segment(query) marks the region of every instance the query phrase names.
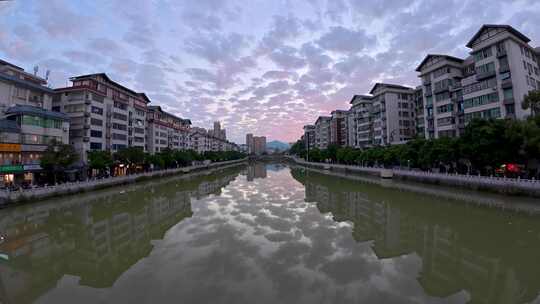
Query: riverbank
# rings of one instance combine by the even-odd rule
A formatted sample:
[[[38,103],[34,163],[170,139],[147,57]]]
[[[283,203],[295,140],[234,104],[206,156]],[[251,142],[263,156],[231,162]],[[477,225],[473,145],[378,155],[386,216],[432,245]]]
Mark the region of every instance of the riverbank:
[[[167,177],[182,174],[188,174],[192,172],[199,172],[208,170],[209,173],[218,168],[223,168],[236,165],[247,162],[247,158],[243,159],[211,163],[207,165],[201,165],[148,172],[137,174],[80,182],[68,183],[47,187],[31,189],[26,189],[12,192],[0,191],[0,207],[21,203],[36,201],[56,197],[92,191],[107,188],[146,181],[152,179]]]
[[[407,170],[391,169],[393,178],[435,185],[441,185],[480,191],[487,191],[507,195],[516,195],[536,197],[540,197],[540,180],[529,180],[479,176],[468,175],[446,174]],[[380,177],[382,172],[389,170],[382,168],[366,167],[350,165],[329,164],[323,163],[307,162],[304,160],[292,157],[288,157],[289,160],[299,165],[316,168],[324,170],[339,171],[347,173],[367,174]]]

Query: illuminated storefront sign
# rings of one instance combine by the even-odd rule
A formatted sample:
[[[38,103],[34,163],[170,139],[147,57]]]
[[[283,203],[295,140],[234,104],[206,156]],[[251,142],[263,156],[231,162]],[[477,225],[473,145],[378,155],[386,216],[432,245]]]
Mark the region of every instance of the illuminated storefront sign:
[[[12,173],[23,172],[24,170],[23,166],[21,165],[3,165],[5,166],[0,166],[0,173]]]
[[[21,152],[21,146],[22,145],[18,144],[0,143],[0,152]]]

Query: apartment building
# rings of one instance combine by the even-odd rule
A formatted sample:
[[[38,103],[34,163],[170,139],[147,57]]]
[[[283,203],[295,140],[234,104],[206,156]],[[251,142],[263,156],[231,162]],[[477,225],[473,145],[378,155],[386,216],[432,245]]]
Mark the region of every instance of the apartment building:
[[[87,163],[87,151],[102,150],[114,152],[127,147],[138,147],[146,151],[147,125],[146,121],[147,105],[150,101],[145,94],[136,92],[112,80],[104,73],[99,73],[74,77],[70,79],[73,86],[56,89],[53,101],[53,110],[65,113],[71,118],[70,142],[78,152],[83,165]]]
[[[252,150],[254,154],[259,155],[260,155],[266,152],[266,137],[264,136],[254,136],[253,139],[253,146]]]
[[[203,128],[193,127],[190,131],[188,137],[189,138],[188,143],[189,148],[199,153],[203,153],[209,151],[240,151],[240,147],[237,145],[222,138],[214,137],[214,130],[207,130]]]
[[[422,87],[424,91],[425,138],[437,138],[445,136],[459,136],[463,131],[467,123],[474,118],[508,118],[523,119],[530,115],[530,110],[522,110],[521,105],[524,96],[533,90],[540,89],[540,69],[538,51],[529,45],[530,39],[509,25],[483,25],[467,44],[471,50],[469,58],[462,59],[446,55],[428,54],[417,69],[422,80]]]
[[[415,115],[416,133],[416,137],[425,138],[425,124],[424,101],[424,97],[423,90],[422,86],[418,86],[415,88],[414,97]]]
[[[303,136],[305,143],[306,149],[311,149],[315,148],[316,140],[315,138],[316,128],[314,125],[306,125],[303,127],[304,131],[304,136]]]
[[[341,146],[346,146],[348,142],[348,111],[342,110],[336,110],[331,112],[330,129],[330,144]]]
[[[443,55],[430,54],[421,62],[416,71],[420,73],[424,98],[425,136],[429,139],[437,138],[445,136],[452,137],[459,135],[457,125],[459,111],[456,105],[461,99],[461,80],[463,77],[463,68],[464,60],[459,58]]]
[[[191,121],[188,119],[184,119],[165,111],[159,106],[148,106],[147,121],[148,126],[147,131],[147,151],[150,153],[160,152],[167,148],[174,150],[187,150],[190,146],[190,131]]]
[[[376,83],[370,92],[373,97],[372,102],[371,112],[373,123],[373,145],[386,145],[401,144],[411,139],[415,136],[415,119],[414,96],[414,89],[405,86],[383,83]]]
[[[0,112],[1,116],[0,121],[0,180],[5,184],[33,183],[37,173],[42,171],[39,161],[48,144],[53,140],[64,143],[68,143],[69,129],[69,119],[67,115],[52,111],[51,108],[54,91],[46,86],[47,80],[37,76],[37,69],[35,74],[26,73],[24,69],[6,61],[0,60]]]
[[[365,148],[372,145],[373,127],[371,115],[372,100],[372,96],[364,95],[354,95],[351,101],[350,100],[351,107],[348,113],[348,129],[347,127],[348,135],[348,146],[356,148]]]
[[[221,124],[219,121],[215,121],[213,125],[213,129],[208,131],[209,132],[211,136],[221,139],[226,140],[226,130],[221,128]]]
[[[326,149],[328,146],[330,142],[330,128],[331,120],[332,118],[328,116],[319,116],[315,123],[315,147],[319,149]]]

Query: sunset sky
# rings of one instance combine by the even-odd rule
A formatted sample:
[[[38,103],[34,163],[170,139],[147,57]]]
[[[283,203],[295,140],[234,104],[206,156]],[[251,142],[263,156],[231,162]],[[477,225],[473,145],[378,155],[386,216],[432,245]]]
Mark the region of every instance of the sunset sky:
[[[30,70],[37,64],[42,75],[48,69],[52,71],[50,84],[54,87],[66,86],[69,76],[105,72],[114,80],[148,95],[153,102],[182,117],[190,118],[194,126],[211,127],[212,121],[221,120],[231,140],[242,144],[246,133],[265,135],[271,140],[294,141],[301,135],[303,124],[313,123],[318,115],[327,115],[332,109],[348,109],[352,94],[365,94],[375,82],[382,81],[413,86],[419,83],[414,69],[427,53],[442,53],[463,57],[467,55],[466,43],[484,23],[502,23],[511,25],[532,39],[532,46],[540,46],[540,0],[506,1],[491,1],[465,0],[452,1],[354,0],[243,0],[157,0],[149,1],[105,0],[82,1],[40,0],[0,1],[0,58]]]

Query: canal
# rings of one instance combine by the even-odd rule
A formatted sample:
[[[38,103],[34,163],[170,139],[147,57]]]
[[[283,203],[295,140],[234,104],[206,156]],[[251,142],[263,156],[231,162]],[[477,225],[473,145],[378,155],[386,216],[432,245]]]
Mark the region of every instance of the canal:
[[[431,186],[364,179],[353,180],[282,164],[252,163],[185,178],[176,177],[29,204],[0,210],[0,303],[259,303],[540,303],[540,214],[533,200],[459,191]]]

